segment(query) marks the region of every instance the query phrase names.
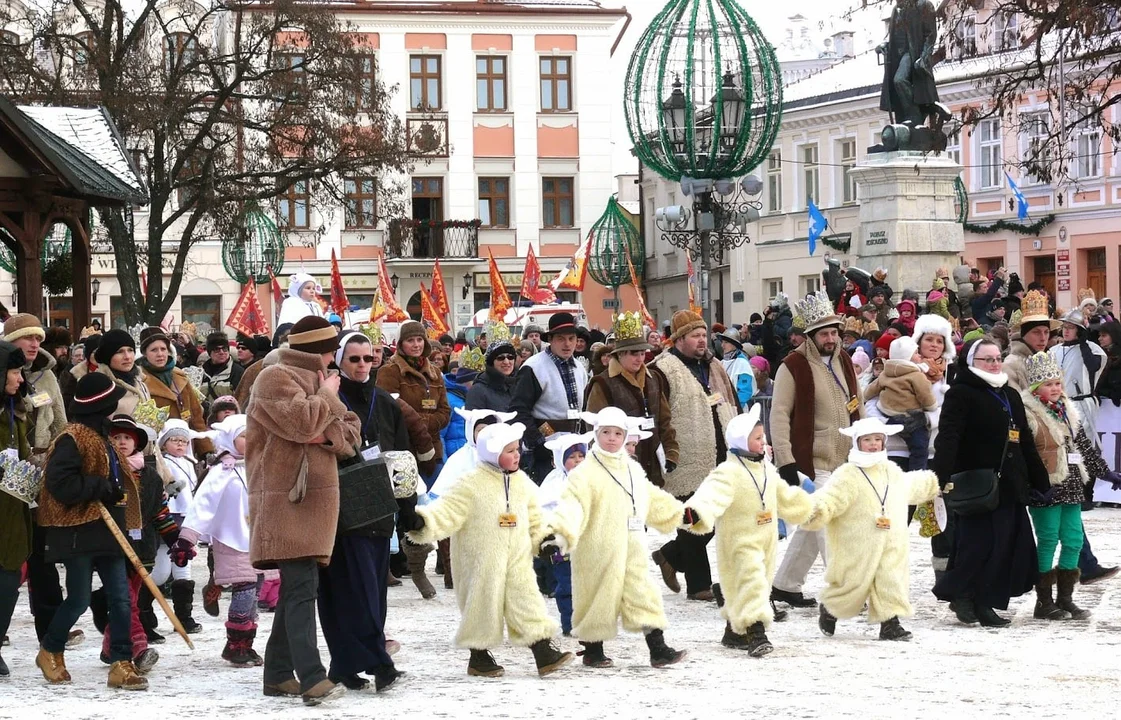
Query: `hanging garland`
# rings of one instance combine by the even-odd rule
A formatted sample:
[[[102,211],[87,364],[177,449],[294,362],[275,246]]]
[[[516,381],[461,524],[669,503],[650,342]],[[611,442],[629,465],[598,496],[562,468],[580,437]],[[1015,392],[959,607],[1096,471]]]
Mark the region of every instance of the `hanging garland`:
[[[821,242],[832,249],[847,254],[851,247],[851,234],[848,239],[844,240],[837,239],[836,237],[826,237],[821,239]]]
[[[1026,224],[1011,222],[1002,219],[990,225],[980,225],[967,222],[963,223],[964,229],[969,232],[980,234],[992,234],[1002,230],[1007,230],[1026,235],[1039,236],[1044,228],[1054,222],[1056,218],[1056,214],[1048,214],[1034,223]]]
[[[967,221],[968,217],[968,194],[964,184],[960,176],[954,180],[955,197],[955,201],[957,205],[958,217],[958,222],[964,225]]]

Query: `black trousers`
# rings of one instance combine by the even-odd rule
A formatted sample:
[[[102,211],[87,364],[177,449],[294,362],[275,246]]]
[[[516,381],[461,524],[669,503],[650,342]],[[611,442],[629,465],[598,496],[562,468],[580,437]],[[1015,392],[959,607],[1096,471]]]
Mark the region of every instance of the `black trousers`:
[[[327,678],[327,673],[321,661],[317,644],[316,605],[320,570],[314,558],[278,562],[281,579],[279,598],[264,658],[264,682],[271,685],[281,683],[292,678],[294,672],[300,683],[301,691],[305,692]]]
[[[711,589],[712,582],[710,566],[707,551],[707,546],[714,536],[714,533],[698,535],[682,530],[677,530],[677,538],[662,546],[661,551],[666,560],[676,571],[684,573],[686,580],[686,590],[689,595]],[[691,495],[677,499],[685,503]]]
[[[30,608],[34,618],[37,637],[41,642],[58,608],[63,603],[63,594],[56,564],[44,561],[45,540],[46,530],[35,524],[33,528],[32,545],[32,552],[27,561]]]

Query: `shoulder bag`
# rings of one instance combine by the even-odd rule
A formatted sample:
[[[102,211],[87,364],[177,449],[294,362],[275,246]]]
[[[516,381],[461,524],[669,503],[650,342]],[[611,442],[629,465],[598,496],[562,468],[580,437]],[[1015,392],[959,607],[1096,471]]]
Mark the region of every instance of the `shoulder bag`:
[[[967,470],[952,474],[949,481],[943,489],[943,499],[949,512],[964,516],[980,514],[994,511],[1000,504],[1000,480],[1009,442],[1007,431],[1006,438],[1001,454],[1001,461],[998,469],[980,468]]]
[[[365,528],[396,513],[398,508],[394,495],[391,477],[385,458],[380,457],[372,460],[363,460],[339,467],[339,514],[338,529],[343,532],[349,532]]]

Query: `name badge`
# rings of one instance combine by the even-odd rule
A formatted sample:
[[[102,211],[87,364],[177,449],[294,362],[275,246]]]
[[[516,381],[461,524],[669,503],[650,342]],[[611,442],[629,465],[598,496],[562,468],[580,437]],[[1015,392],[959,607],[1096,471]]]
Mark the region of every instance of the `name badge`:
[[[850,415],[856,412],[859,406],[859,399],[853,396],[846,405],[847,410]]]
[[[1014,428],[1010,428],[1008,432],[1008,442],[1013,443],[1020,443],[1020,431]]]
[[[720,393],[713,393],[708,397],[708,401],[709,405],[714,407],[719,405],[723,403],[724,399]]]
[[[517,522],[516,514],[510,513],[503,513],[499,515],[499,528],[516,528]]]
[[[645,417],[642,421],[640,428],[643,430],[653,430],[655,426],[654,419],[649,417]]]
[[[362,448],[361,453],[362,460],[371,461],[376,459],[381,456],[380,446],[377,444],[373,444],[366,447]]]
[[[19,453],[18,449],[14,448],[7,448],[3,450],[2,455],[5,458],[9,458],[12,460],[19,460]]]
[[[567,420],[577,420],[581,419],[581,417],[579,409],[574,409],[570,408],[567,412]]]
[[[131,540],[137,540],[137,541],[142,539],[142,530],[138,529],[131,529],[127,532]]]
[[[33,407],[37,409],[51,405],[52,401],[50,394],[44,391],[40,391],[29,396],[29,400]]]
[[[876,528],[879,530],[891,530],[891,524],[890,519],[884,516],[881,516],[876,519]]]
[[[1082,455],[1079,453],[1071,452],[1067,454],[1067,460],[1068,464],[1079,464],[1083,462]]]
[[[764,526],[773,523],[773,513],[769,510],[764,510],[757,513],[756,520],[758,526]]]
[[[437,406],[437,401],[432,398],[426,398],[421,400],[421,408],[424,410],[436,410]]]
[[[628,517],[627,523],[628,531],[635,532],[642,532],[644,529],[644,524],[641,519],[635,516]]]

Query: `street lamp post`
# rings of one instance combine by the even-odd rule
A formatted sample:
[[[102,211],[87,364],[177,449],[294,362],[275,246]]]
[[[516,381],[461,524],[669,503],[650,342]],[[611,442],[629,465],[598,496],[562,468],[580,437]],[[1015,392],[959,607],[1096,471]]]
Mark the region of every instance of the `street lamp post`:
[[[762,181],[748,174],[762,162],[772,148],[782,116],[781,71],[772,46],[736,0],[669,0],[638,41],[627,72],[626,120],[636,155],[644,165],[663,177],[680,182],[683,194],[693,199],[690,209],[680,206],[658,209],[654,220],[664,240],[690,253],[700,264],[701,303],[708,323],[713,322],[708,278],[713,260],[722,261],[724,252],[750,242],[745,226],[759,218]]]

